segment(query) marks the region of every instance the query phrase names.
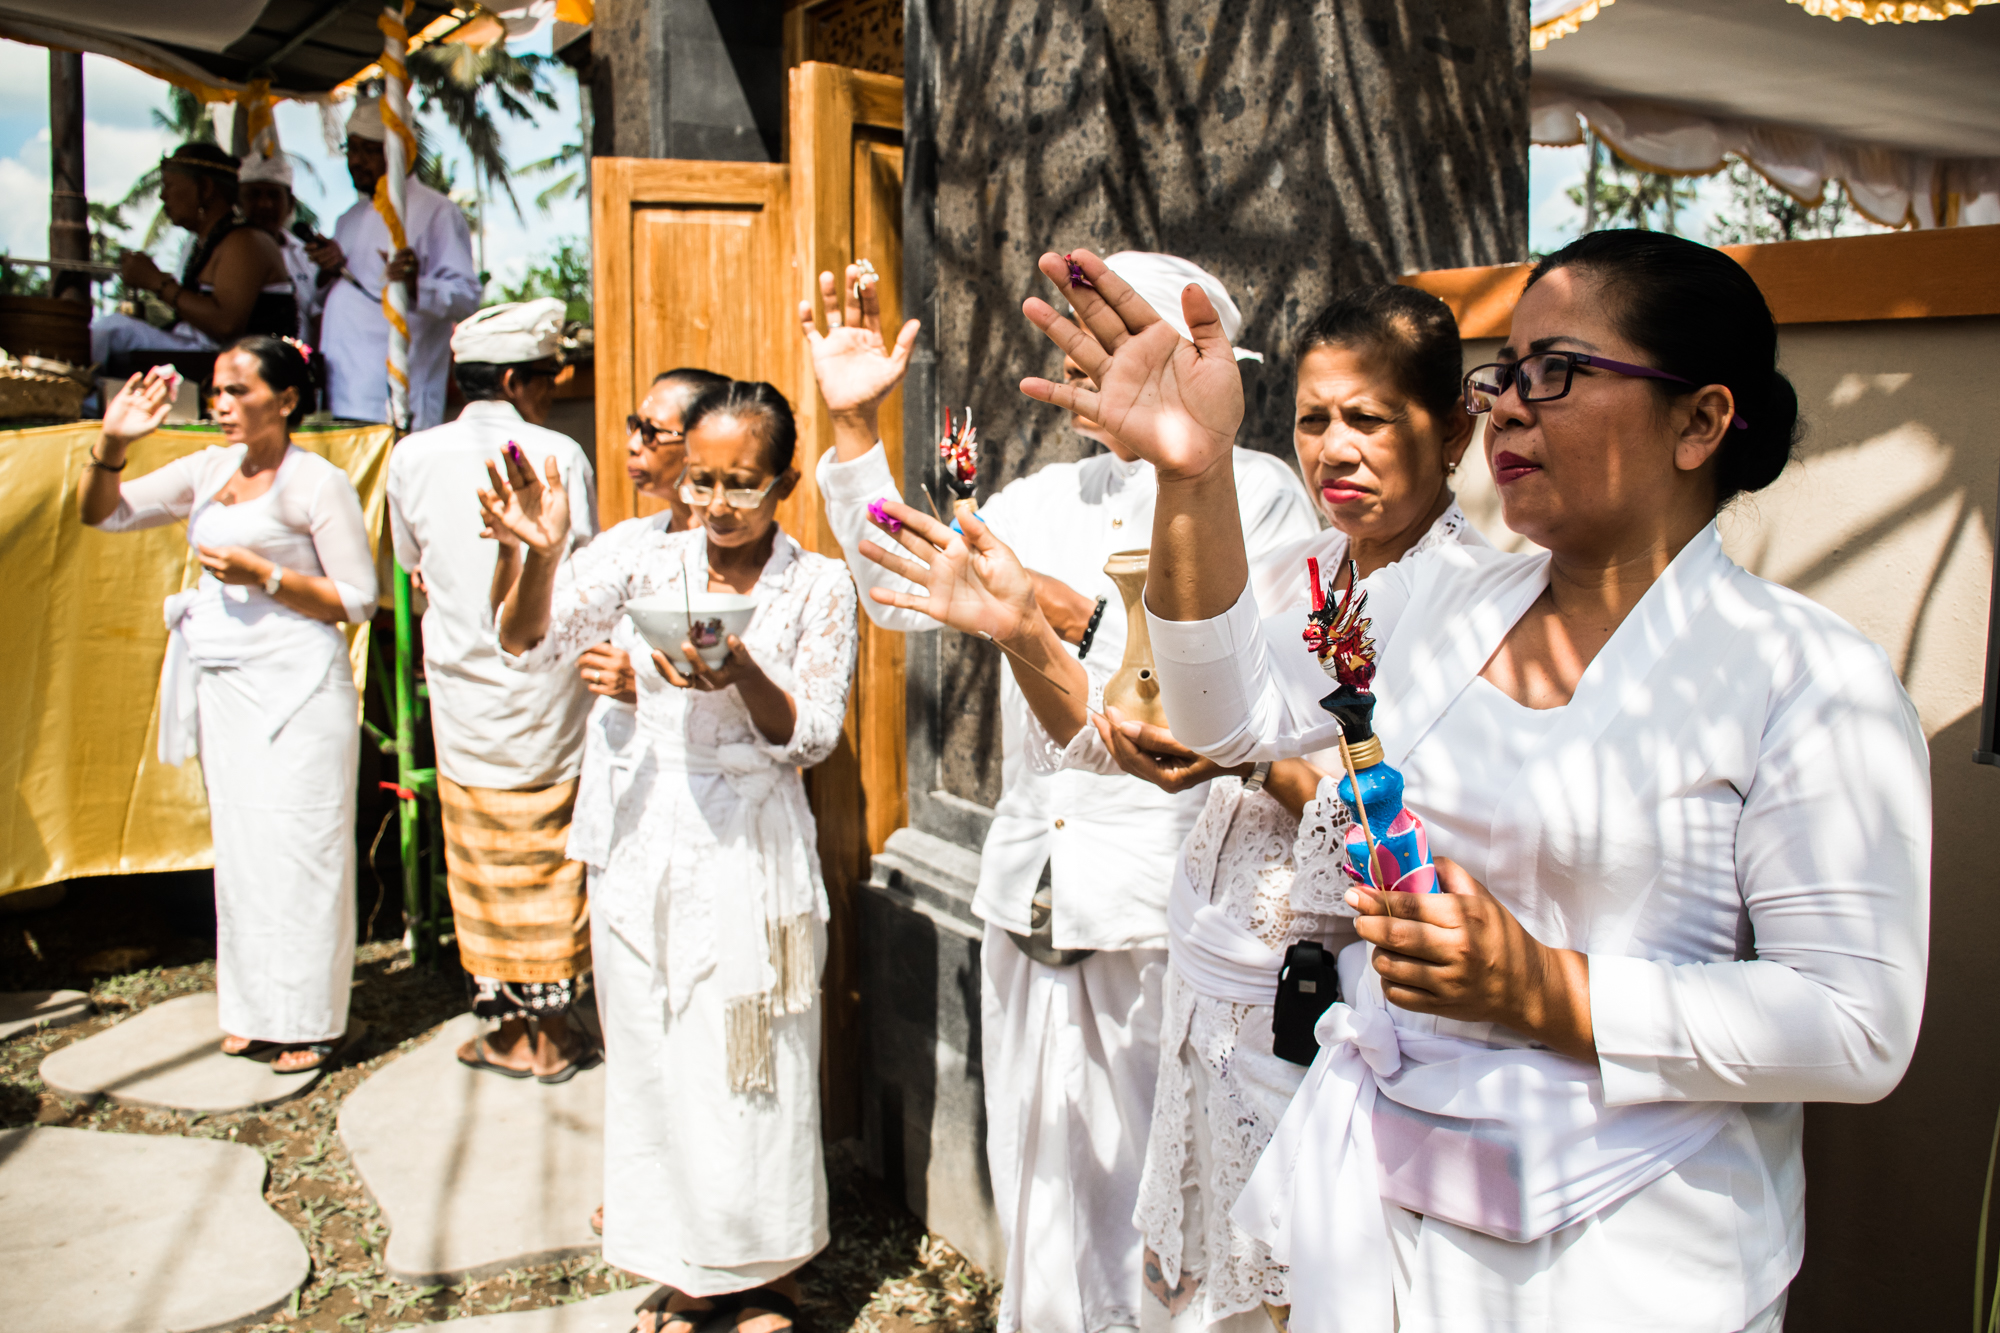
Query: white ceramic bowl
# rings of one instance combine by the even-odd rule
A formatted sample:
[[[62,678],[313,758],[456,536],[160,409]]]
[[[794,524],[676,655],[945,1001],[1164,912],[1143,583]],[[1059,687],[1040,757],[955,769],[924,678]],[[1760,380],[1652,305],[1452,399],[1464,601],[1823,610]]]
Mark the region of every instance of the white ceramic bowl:
[[[641,637],[675,664],[684,661],[681,643],[692,643],[709,669],[719,668],[728,655],[727,637],[743,635],[758,604],[755,597],[733,593],[693,592],[686,595],[666,594],[634,599],[626,604],[626,612]]]

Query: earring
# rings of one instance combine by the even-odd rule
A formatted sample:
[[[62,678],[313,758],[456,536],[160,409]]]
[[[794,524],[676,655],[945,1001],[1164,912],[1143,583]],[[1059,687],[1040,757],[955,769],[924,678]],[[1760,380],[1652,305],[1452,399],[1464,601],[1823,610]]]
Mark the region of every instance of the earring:
[[[1454,476],[1459,466],[1457,462],[1447,462],[1444,470],[1447,477]]]

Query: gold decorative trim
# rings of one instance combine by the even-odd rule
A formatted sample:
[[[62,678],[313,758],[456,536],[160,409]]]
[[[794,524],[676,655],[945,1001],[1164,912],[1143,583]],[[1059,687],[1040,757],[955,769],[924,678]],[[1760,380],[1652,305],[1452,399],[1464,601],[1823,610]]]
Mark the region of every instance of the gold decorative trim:
[[[1853,18],[1870,25],[1885,23],[1897,24],[1924,21],[1934,21],[1971,14],[1975,8],[2000,2],[2000,0],[1788,0],[1813,15],[1837,21]]]
[[[1559,16],[1531,29],[1530,38],[1531,49],[1537,51],[1544,49],[1551,42],[1576,32],[1582,24],[1598,16],[1602,9],[1608,7],[1615,0],[1586,0],[1582,4]],[[1976,0],[1981,3],[1993,3],[1997,0]],[[1815,0],[1824,3],[1830,0]],[[1856,4],[1860,0],[1850,0]]]

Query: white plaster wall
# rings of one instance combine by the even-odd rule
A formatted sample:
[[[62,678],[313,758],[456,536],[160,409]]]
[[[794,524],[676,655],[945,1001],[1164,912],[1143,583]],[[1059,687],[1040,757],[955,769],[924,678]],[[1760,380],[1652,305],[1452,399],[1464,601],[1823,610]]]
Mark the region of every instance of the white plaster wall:
[[[1935,823],[1931,973],[1923,1036],[1910,1073],[1891,1099],[1871,1107],[1817,1106],[1808,1113],[1808,1251],[1787,1322],[1809,1329],[1881,1328],[1890,1308],[1902,1327],[1934,1326],[1959,1317],[1973,1266],[1981,1180],[2000,1091],[1995,1032],[2000,1030],[2000,836],[2000,770],[1971,762],[1980,708],[2000,487],[2000,443],[1993,426],[2000,395],[2000,317],[1787,326],[1781,330],[1781,366],[1796,384],[1807,429],[1798,457],[1774,485],[1731,506],[1720,523],[1727,550],[1746,568],[1805,593],[1847,619],[1885,648],[1916,704],[1931,742]],[[1512,550],[1530,545],[1505,527],[1484,452],[1477,443],[1456,479],[1462,505],[1491,540]],[[1498,339],[1467,343],[1467,365],[1494,359]]]

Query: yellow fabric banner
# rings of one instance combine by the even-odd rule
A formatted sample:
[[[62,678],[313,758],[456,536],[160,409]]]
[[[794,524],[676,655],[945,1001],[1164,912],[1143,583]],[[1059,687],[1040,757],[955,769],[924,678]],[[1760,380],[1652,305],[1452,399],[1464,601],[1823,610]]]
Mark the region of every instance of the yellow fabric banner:
[[[84,527],[78,517],[74,487],[99,433],[95,422],[0,432],[0,614],[16,647],[0,655],[0,780],[11,794],[0,817],[0,895],[81,876],[205,868],[213,865],[203,781],[196,761],[174,768],[157,760],[159,676],[167,642],[161,607],[165,597],[192,585],[199,572],[181,523],[140,533],[108,534]],[[367,426],[293,435],[294,443],[334,461],[355,481],[381,568],[390,428]],[[222,443],[212,430],[168,427],[133,445],[127,476],[136,478],[178,457]],[[367,626],[347,628],[358,686],[366,687]]]

